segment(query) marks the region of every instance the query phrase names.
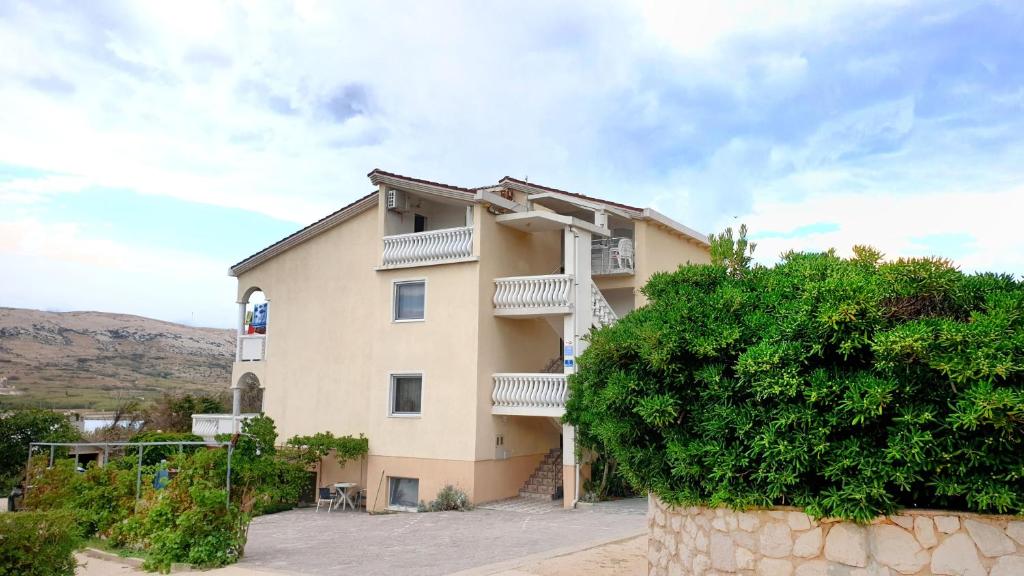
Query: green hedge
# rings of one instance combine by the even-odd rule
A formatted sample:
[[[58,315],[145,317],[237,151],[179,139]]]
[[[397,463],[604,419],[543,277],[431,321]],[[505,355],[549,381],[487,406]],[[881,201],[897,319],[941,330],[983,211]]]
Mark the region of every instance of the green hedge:
[[[610,453],[635,489],[654,492],[670,503],[742,507],[797,505],[816,516],[833,516],[862,521],[905,507],[949,508],[983,512],[1024,514],[1024,283],[1005,275],[965,275],[944,260],[928,259],[881,263],[878,252],[858,247],[855,258],[841,259],[832,254],[788,254],[776,267],[730,272],[719,266],[691,266],[653,277],[643,290],[651,303],[592,335],[589,349],[579,358],[580,372],[572,378],[566,420],[579,427],[579,443]]]
[[[0,514],[0,576],[74,576],[76,564],[73,553],[82,539],[72,512],[55,511],[51,512],[19,512]]]

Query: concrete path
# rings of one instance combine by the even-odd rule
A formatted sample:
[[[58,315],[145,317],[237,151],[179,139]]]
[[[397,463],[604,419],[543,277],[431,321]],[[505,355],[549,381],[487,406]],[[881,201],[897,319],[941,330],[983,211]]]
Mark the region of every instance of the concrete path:
[[[534,559],[538,561],[546,556],[571,554],[577,551],[643,534],[646,530],[646,500],[638,500],[595,505],[584,509],[547,511],[541,514],[500,510],[481,509],[465,512],[371,515],[361,512],[315,512],[311,509],[290,511],[257,518],[252,523],[245,557],[237,568],[323,576],[339,574],[382,575],[440,575],[470,570],[478,574],[495,574]]]

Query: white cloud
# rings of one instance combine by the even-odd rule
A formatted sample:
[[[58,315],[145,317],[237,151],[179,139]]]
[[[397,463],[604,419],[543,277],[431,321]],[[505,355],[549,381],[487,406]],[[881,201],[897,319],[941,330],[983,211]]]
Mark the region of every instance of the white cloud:
[[[0,221],[0,264],[5,281],[0,284],[0,302],[7,306],[45,309],[123,311],[176,322],[228,327],[234,322],[234,280],[228,277],[226,266],[221,263],[179,251],[132,246],[84,234],[74,223],[47,223],[29,219],[17,221]]]
[[[751,212],[741,217],[755,235],[760,232],[789,233],[813,224],[826,223],[839,225],[835,231],[760,238],[755,255],[761,263],[771,263],[784,251],[821,251],[834,247],[841,255],[850,255],[853,245],[868,244],[885,253],[887,258],[934,256],[953,256],[954,263],[969,271],[990,271],[1019,274],[1024,270],[1024,253],[1018,228],[1020,209],[1024,207],[1024,186],[998,192],[970,194],[953,192],[896,196],[878,193],[857,194],[849,193],[808,197],[799,202],[785,201],[775,198],[757,199]],[[931,237],[940,240],[947,238],[958,244],[954,251],[962,254],[936,253],[928,241]]]

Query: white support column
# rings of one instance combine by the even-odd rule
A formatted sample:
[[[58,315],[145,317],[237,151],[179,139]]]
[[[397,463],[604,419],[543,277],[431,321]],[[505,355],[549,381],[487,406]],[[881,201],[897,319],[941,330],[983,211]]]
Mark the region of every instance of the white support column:
[[[573,312],[565,316],[563,325],[564,355],[563,371],[567,376],[576,372],[576,359],[583,351],[586,345],[580,338],[589,332],[592,320],[591,293],[591,235],[589,231],[567,227],[564,232],[565,273],[573,276],[574,282],[572,293]],[[575,431],[571,425],[563,424],[562,438],[563,442],[563,477],[564,507],[571,507],[577,498],[577,483]]]
[[[236,340],[236,362],[241,361],[241,341],[240,336],[244,335],[246,304],[245,302],[238,302],[239,307],[238,324]]]

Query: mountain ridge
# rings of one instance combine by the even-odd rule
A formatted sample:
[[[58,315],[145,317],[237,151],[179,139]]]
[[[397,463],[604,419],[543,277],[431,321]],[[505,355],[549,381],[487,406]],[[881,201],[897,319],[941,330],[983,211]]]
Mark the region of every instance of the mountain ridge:
[[[36,405],[54,408],[79,408],[110,409],[130,399],[146,403],[167,392],[224,393],[229,385],[235,346],[235,331],[228,329],[196,327],[129,314],[88,311],[58,312],[0,307],[0,379],[6,379],[6,384],[0,391],[0,403],[11,405]]]

